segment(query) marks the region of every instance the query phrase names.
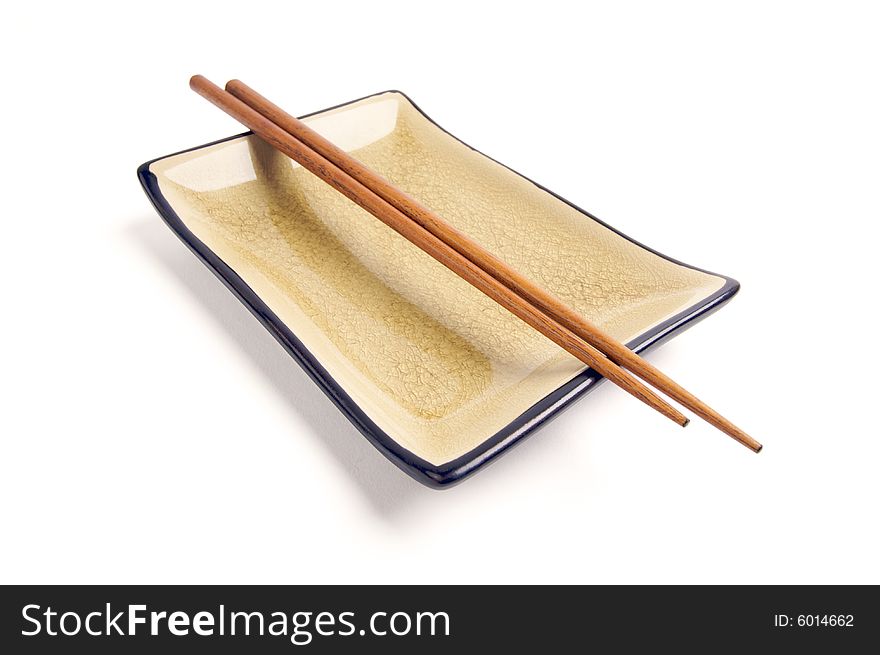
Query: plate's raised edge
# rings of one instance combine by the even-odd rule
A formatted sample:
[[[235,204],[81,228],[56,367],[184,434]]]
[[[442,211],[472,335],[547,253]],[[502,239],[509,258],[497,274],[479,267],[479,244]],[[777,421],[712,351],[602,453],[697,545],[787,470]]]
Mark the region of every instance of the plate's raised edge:
[[[224,262],[189,230],[161,193],[156,176],[149,170],[152,164],[165,159],[251,135],[249,131],[150,160],[137,169],[138,178],[147,196],[163,220],[184,243],[260,321],[340,410],[373,445],[398,467],[418,481],[435,488],[446,488],[461,481],[505,452],[570,405],[575,400],[592,390],[604,378],[589,368],[542,399],[501,430],[464,455],[442,465],[432,464],[408,451],[376,425],[335,381],[294,334],[235,271]],[[709,274],[724,280],[722,287],[708,297],[633,339],[627,345],[637,352],[642,352],[667,340],[714,312],[733,297],[739,289],[739,283],[734,279],[684,263],[657,251],[635,240],[545,187],[467,144],[440,126],[403,92],[396,90],[387,90],[307,114],[303,118],[353,104],[369,98],[390,93],[398,93],[436,127],[469,148],[502,166],[637,246],[678,265]]]

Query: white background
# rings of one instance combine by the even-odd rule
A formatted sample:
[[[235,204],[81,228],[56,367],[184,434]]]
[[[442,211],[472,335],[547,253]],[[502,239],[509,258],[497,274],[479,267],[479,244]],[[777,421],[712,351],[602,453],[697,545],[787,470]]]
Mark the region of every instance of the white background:
[[[406,582],[577,582],[880,583],[876,322],[880,159],[880,20],[871,3],[665,3],[537,4],[320,2],[267,4],[231,3],[12,4],[4,9],[0,38],[3,66],[2,431],[0,578],[3,582]],[[740,279],[743,290],[726,308],[654,353],[650,359],[766,443],[757,456],[697,420],[683,431],[606,384],[493,465],[451,491],[432,491],[407,478],[365,441],[236,299],[189,253],[154,213],[135,179],[138,163],[243,130],[187,88],[188,77],[198,71],[219,82],[238,76],[295,113],[306,113],[388,88],[400,88],[451,132],[666,254]]]

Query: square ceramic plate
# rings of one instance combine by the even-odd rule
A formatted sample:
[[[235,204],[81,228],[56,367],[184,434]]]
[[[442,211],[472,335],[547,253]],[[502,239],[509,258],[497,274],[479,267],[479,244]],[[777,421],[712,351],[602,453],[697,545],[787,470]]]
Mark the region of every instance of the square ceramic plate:
[[[238,296],[351,421],[388,458],[419,481],[437,487],[457,482],[485,465],[595,386],[600,376],[511,315],[314,176],[248,133],[158,159],[142,165],[137,173],[147,194],[172,231]],[[435,124],[406,96],[392,90],[304,117],[308,124],[637,351],[656,345],[718,308],[739,290],[734,280],[685,265],[642,246],[544,188],[464,144]]]

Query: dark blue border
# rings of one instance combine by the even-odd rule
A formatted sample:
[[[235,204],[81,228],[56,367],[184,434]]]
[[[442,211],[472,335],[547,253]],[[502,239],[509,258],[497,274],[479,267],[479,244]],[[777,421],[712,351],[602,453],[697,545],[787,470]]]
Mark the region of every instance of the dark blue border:
[[[161,193],[156,177],[149,169],[150,165],[163,159],[253,134],[246,132],[155,159],[142,164],[138,169],[138,177],[148,197],[159,214],[172,230],[202,262],[206,264],[270,332],[361,433],[392,462],[419,482],[435,488],[446,488],[461,481],[505,452],[594,388],[603,378],[592,369],[588,369],[538,402],[497,433],[469,452],[443,465],[435,465],[420,458],[404,448],[376,425],[335,381],[293,333],[240,277],[188,229]],[[543,186],[505,166],[514,173],[638,246],[676,264],[725,279],[723,287],[705,299],[632,340],[627,345],[636,352],[642,352],[663,343],[718,309],[736,294],[740,286],[736,280],[683,263],[643,245]],[[398,93],[433,124],[442,129],[404,93],[394,90],[381,92],[303,116],[309,116],[352,104],[368,98],[388,93]],[[449,134],[455,139],[484,156],[488,156]]]

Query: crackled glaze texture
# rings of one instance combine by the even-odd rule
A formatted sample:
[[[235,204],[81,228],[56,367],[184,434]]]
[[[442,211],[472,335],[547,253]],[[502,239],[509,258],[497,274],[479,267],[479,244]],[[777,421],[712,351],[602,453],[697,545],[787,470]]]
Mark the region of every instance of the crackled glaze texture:
[[[253,137],[244,137],[152,163],[163,194],[190,230],[229,265],[289,327],[376,424],[408,450],[433,464],[443,464],[469,451],[584,369],[581,363],[511,315],[314,176]],[[725,280],[670,262],[639,247],[435,127],[400,94],[387,93],[306,119],[314,128],[624,342],[718,290]]]

